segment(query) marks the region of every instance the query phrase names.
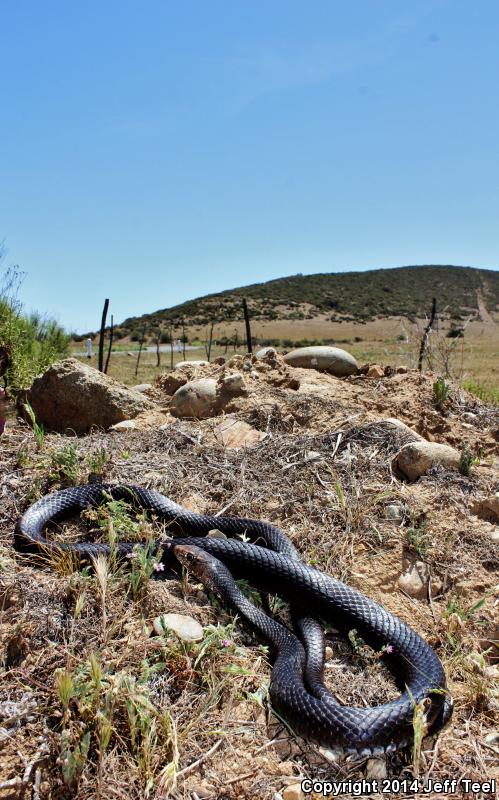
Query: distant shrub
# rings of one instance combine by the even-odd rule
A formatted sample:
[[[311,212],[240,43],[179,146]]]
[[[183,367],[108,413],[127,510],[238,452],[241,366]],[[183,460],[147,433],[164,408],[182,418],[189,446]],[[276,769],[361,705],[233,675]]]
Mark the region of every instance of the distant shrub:
[[[460,338],[464,337],[464,328],[460,327],[451,327],[447,333],[447,337],[450,338]]]

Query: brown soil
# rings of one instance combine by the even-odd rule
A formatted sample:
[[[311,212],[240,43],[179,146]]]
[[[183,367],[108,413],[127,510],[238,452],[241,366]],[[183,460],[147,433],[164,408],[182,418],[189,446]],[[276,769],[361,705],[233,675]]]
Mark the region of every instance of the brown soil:
[[[266,692],[271,666],[262,645],[223,609],[213,606],[196,580],[150,580],[134,600],[126,575],[109,573],[104,592],[99,577],[63,559],[37,563],[12,551],[12,534],[16,519],[33,500],[69,481],[56,464],[62,448],[73,447],[73,479],[83,482],[96,470],[105,481],[135,483],[159,490],[193,510],[271,520],[291,537],[307,561],[351,584],[408,622],[433,646],[444,664],[455,705],[452,721],[438,736],[425,738],[419,758],[407,751],[386,758],[387,776],[439,780],[450,778],[497,779],[497,661],[498,546],[492,537],[497,525],[471,511],[498,489],[498,412],[453,386],[443,409],[434,405],[433,377],[410,372],[371,379],[363,375],[342,380],[310,370],[288,368],[279,358],[276,367],[238,357],[224,366],[210,365],[194,372],[198,377],[242,370],[248,393],[231,401],[223,413],[267,434],[251,448],[227,448],[214,432],[222,416],[202,421],[173,419],[168,411],[167,380],[160,379],[150,394],[158,409],[138,419],[139,428],[117,433],[96,432],[76,440],[49,434],[39,450],[30,430],[20,422],[10,422],[0,455],[2,509],[0,516],[0,645],[3,663],[0,688],[0,798],[269,798],[305,778],[339,780],[365,778],[374,767],[364,761],[331,761],[332,754],[292,735],[271,713]],[[333,652],[325,667],[330,689],[348,704],[379,703],[394,695],[394,685],[375,656],[361,647],[357,652],[331,629],[326,636]],[[436,467],[414,484],[405,483],[391,471],[392,458],[409,435],[386,420],[395,417],[428,439],[464,448],[480,460],[467,476]],[[226,626],[193,645],[150,634],[153,616],[166,610],[189,614],[205,625]],[[397,586],[404,559],[426,561],[432,580],[424,600],[409,599]],[[69,523],[65,536],[95,536],[95,521]],[[74,692],[65,711],[57,670],[71,674]],[[71,779],[66,777],[87,732],[90,750]],[[109,743],[99,746],[106,713],[110,721]],[[387,505],[399,504],[400,520],[389,519]],[[97,689],[90,679],[97,660],[101,673]],[[108,458],[104,466],[95,461],[103,447]],[[142,729],[132,714],[148,720]]]

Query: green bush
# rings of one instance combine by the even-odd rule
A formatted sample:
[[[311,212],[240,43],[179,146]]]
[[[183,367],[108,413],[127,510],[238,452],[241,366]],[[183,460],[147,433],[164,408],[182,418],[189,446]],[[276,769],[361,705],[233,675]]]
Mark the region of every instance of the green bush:
[[[10,270],[4,275],[3,284],[0,288],[0,346],[8,355],[10,363],[5,375],[8,386],[14,390],[19,390],[28,387],[36,375],[43,371],[57,359],[67,354],[70,342],[70,338],[63,329],[55,320],[44,317],[37,313],[26,315],[22,313],[22,308],[16,297],[16,291],[21,281],[18,271]]]

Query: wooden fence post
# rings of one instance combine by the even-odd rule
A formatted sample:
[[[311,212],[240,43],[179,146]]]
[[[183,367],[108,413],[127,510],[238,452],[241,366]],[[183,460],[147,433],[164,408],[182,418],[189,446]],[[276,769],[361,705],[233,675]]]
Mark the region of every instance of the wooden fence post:
[[[107,315],[109,304],[109,299],[105,299],[101,322],[100,334],[99,339],[98,364],[98,370],[103,372],[103,359],[104,337],[104,333]]]
[[[104,371],[105,374],[107,374],[111,353],[113,340],[114,326],[114,319],[112,314],[111,316],[110,337],[107,356]]]
[[[146,324],[144,324],[140,343],[139,351],[136,364],[135,375],[137,377],[140,360],[143,345],[145,337],[146,329]]]
[[[248,311],[247,302],[244,297],[242,301],[245,322],[246,332],[247,350],[248,354],[253,352],[252,345],[252,341],[251,334],[249,313]]]

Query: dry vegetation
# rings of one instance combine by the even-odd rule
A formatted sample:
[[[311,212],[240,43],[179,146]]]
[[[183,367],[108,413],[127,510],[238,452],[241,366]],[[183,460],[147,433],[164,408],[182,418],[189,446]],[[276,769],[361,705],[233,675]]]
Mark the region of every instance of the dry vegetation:
[[[252,449],[227,449],[212,435],[218,420],[177,421],[164,411],[165,431],[153,426],[114,435],[96,432],[76,440],[53,434],[37,440],[27,426],[12,422],[2,441],[0,468],[2,482],[0,602],[4,613],[0,631],[3,666],[0,690],[0,798],[217,798],[271,798],[303,777],[339,779],[366,775],[366,761],[332,761],[331,754],[297,738],[272,715],[267,695],[270,668],[267,650],[211,599],[197,583],[155,571],[154,558],[144,549],[128,571],[109,560],[82,570],[68,558],[37,563],[12,551],[12,531],[18,515],[39,496],[57,488],[92,479],[139,484],[159,490],[192,510],[272,520],[292,538],[306,561],[346,581],[399,615],[430,642],[444,663],[455,704],[453,721],[438,737],[424,740],[420,756],[405,751],[387,758],[387,774],[398,777],[498,779],[497,697],[497,589],[498,545],[493,539],[494,525],[476,512],[476,503],[497,490],[498,411],[452,385],[448,399],[439,406],[433,390],[434,378],[410,373],[371,381],[364,376],[340,380],[308,370],[295,370],[302,385],[298,391],[286,387],[285,374],[262,373],[245,397],[237,398],[227,412],[268,434]],[[332,651],[326,665],[327,682],[336,695],[348,704],[376,704],[393,695],[393,685],[370,650],[344,641],[330,628],[326,636]],[[396,416],[428,438],[465,448],[476,459],[469,476],[436,468],[415,484],[406,484],[391,472],[391,458],[403,442],[402,434],[381,419]],[[121,508],[111,506],[99,517],[70,523],[53,535],[78,538],[162,536],[153,520],[128,521]],[[189,614],[206,626],[203,641],[186,645],[170,633],[151,635],[152,618],[166,610]],[[425,560],[432,572],[428,598],[419,601],[403,595],[397,585],[404,558]],[[166,408],[160,382],[152,395]],[[388,505],[400,508],[400,519],[389,518]]]

